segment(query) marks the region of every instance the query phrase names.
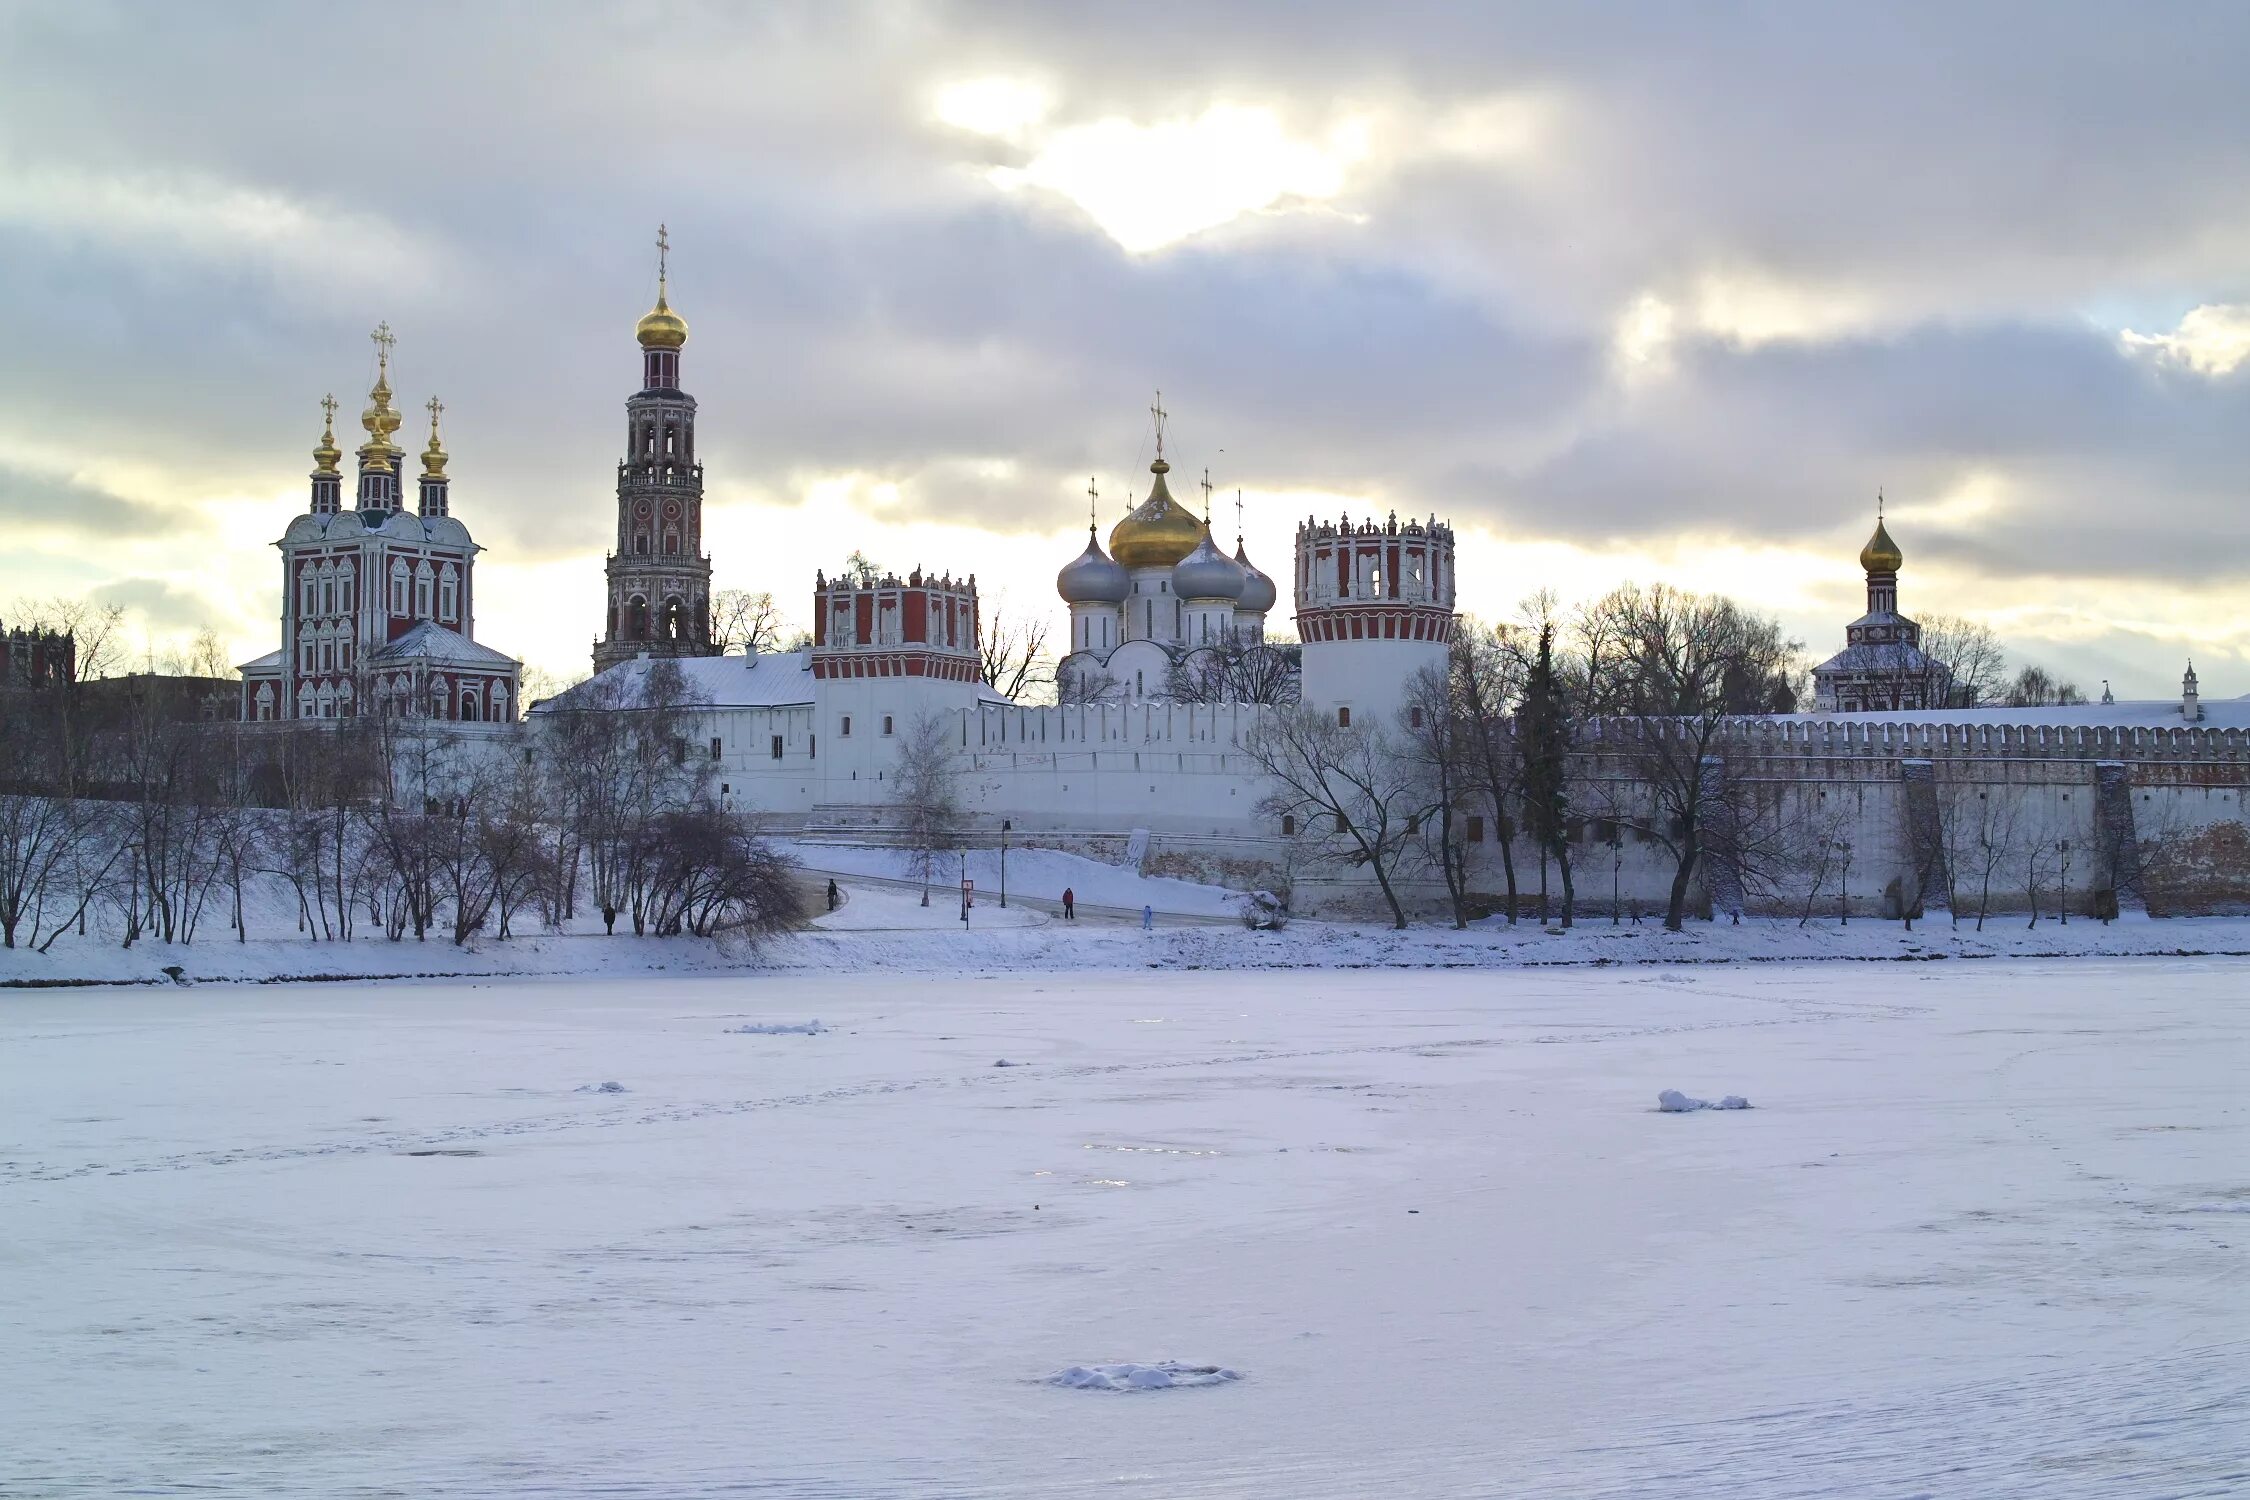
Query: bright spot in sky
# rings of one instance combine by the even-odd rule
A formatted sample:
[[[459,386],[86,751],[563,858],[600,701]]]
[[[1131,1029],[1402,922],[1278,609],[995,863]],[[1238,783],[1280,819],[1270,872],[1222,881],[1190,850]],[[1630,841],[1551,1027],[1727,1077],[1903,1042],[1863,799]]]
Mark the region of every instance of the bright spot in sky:
[[[1035,82],[1001,77],[991,77],[949,85],[938,96],[936,112],[941,123],[973,133],[1013,139],[1045,118],[1053,106],[1050,91]]]
[[[2187,367],[2197,373],[2215,377],[2229,374],[2250,358],[2250,304],[2205,304],[2188,311],[2171,334],[2142,334],[2127,328],[2121,335],[2123,345]]]
[[[989,179],[1006,190],[1032,187],[1052,191],[1076,203],[1119,245],[1133,254],[1152,251],[1241,216],[1285,204],[1331,199],[1343,190],[1350,169],[1369,154],[1369,131],[1365,120],[1345,119],[1317,140],[1293,138],[1272,109],[1219,103],[1198,116],[1142,125],[1118,116],[1046,131],[1025,166],[991,168]],[[1021,100],[1011,114],[996,91],[977,95],[987,120],[1023,119]]]
[[[1644,292],[1629,305],[1617,320],[1613,343],[1615,355],[1627,376],[1643,370],[1664,368],[1673,334],[1676,315],[1671,305],[1653,293]]]

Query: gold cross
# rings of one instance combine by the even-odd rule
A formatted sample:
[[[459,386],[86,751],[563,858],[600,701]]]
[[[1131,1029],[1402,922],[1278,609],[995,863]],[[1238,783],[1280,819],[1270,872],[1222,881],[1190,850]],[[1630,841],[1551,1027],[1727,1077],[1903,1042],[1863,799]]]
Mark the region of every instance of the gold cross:
[[[1209,472],[1207,466],[1203,472],[1201,483],[1205,502],[1205,519],[1207,528],[1210,520],[1210,498],[1213,488],[1209,478]]]
[[[1161,391],[1157,390],[1155,402],[1150,409],[1155,422],[1156,454],[1160,461],[1163,457],[1164,426],[1168,415],[1161,405]]]
[[[432,431],[433,437],[437,434],[439,417],[443,409],[442,403],[434,394],[426,404],[426,408],[430,412],[432,420]]]
[[[396,341],[386,320],[370,335],[378,350],[380,363],[383,369],[387,370],[387,358]]]
[[[320,403],[323,409],[325,425],[332,430],[334,413],[338,408],[338,403],[331,393],[324,395]]]
[[[668,265],[668,234],[666,225],[660,223],[659,231],[656,242],[660,255],[660,282],[666,278]]]
[[[1089,501],[1089,523],[1091,529],[1096,523],[1096,507],[1098,500],[1098,489],[1094,477],[1090,476],[1088,489]]]

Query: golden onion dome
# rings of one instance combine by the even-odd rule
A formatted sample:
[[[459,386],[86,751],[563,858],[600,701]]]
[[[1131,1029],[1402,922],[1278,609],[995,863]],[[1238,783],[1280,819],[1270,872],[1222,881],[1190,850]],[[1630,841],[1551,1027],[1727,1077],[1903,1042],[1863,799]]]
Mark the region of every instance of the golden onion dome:
[[[643,349],[680,349],[687,340],[687,326],[683,318],[669,308],[663,282],[660,278],[659,295],[654,309],[640,319],[636,327],[636,338]]]
[[[445,480],[445,467],[448,456],[442,445],[439,430],[439,415],[442,410],[442,404],[434,395],[428,404],[431,415],[431,428],[429,441],[422,455],[423,467],[423,478],[429,480]]]
[[[1109,554],[1126,569],[1174,566],[1191,554],[1206,535],[1206,525],[1170,496],[1164,477],[1169,470],[1169,464],[1160,457],[1150,465],[1154,480],[1149,496],[1114,527],[1109,540]]]
[[[1859,560],[1863,569],[1869,573],[1898,572],[1903,562],[1903,555],[1880,518],[1874,533],[1860,554]]]
[[[335,441],[333,429],[334,400],[331,396],[324,398],[323,404],[325,413],[324,430],[320,442],[313,451],[316,462],[316,473],[323,475],[337,475],[338,463],[342,455]]]

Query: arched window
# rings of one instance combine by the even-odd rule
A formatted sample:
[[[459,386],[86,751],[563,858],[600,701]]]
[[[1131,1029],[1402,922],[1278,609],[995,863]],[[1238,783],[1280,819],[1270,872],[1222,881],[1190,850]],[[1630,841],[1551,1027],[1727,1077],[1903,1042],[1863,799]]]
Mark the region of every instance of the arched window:
[[[314,718],[316,711],[313,686],[307,682],[301,684],[297,699],[297,716],[302,719]]]
[[[440,576],[440,603],[439,618],[449,622],[457,619],[459,582],[457,569],[450,563],[444,567]]]
[[[680,540],[679,533],[675,530],[667,530],[664,542],[664,550],[667,555],[677,555],[680,551]]]
[[[428,619],[432,614],[432,598],[433,570],[426,560],[417,565],[415,572],[415,618]]]
[[[331,615],[336,612],[335,572],[333,562],[324,562],[320,569],[320,614]]]
[[[313,634],[313,627],[309,624],[301,624],[300,628],[297,653],[298,671],[301,675],[310,675],[315,669],[315,650]]]
[[[1350,727],[1351,721],[1351,709],[1347,706],[1337,708],[1337,722],[1340,727]]]
[[[465,684],[461,689],[460,710],[459,717],[466,721],[478,721],[481,717],[481,700],[474,686]]]
[[[274,718],[276,697],[273,684],[265,683],[260,685],[255,695],[255,718],[260,721],[270,721]]]
[[[311,565],[307,563],[301,575],[300,616],[310,617],[318,614],[317,577]]]
[[[649,539],[646,533],[638,533],[634,539],[634,550],[637,555],[647,556],[649,552]]]
[[[392,616],[402,618],[410,613],[409,572],[407,565],[403,560],[395,560],[392,565],[390,575],[390,612]]]
[[[489,717],[496,722],[507,722],[510,718],[508,707],[508,689],[504,683],[496,681],[490,687],[491,712]]]
[[[337,599],[339,612],[348,615],[354,611],[353,585],[356,577],[354,566],[347,560],[339,566],[337,573]]]

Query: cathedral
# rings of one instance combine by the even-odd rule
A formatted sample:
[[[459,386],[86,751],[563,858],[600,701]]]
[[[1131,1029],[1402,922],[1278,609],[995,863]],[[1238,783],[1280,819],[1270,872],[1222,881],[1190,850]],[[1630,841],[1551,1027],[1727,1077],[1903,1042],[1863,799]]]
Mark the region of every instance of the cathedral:
[[[480,549],[452,512],[437,398],[429,400],[430,430],[411,512],[404,495],[406,454],[395,439],[402,422],[388,377],[393,338],[387,324],[376,329],[377,373],[361,422],[367,436],[356,452],[355,500],[345,506],[333,422],[337,402],[323,398],[326,423],[314,456],[308,508],[290,522],[277,545],[282,557],[280,648],[241,666],[241,718],[251,722],[345,719],[372,714],[477,723],[511,723],[519,711],[520,662],[474,640],[474,560]]]
[[[1231,558],[1216,546],[1207,515],[1200,520],[1170,495],[1163,449],[1164,411],[1157,405],[1157,450],[1149,495],[1112,528],[1106,554],[1090,518],[1086,549],[1058,573],[1057,590],[1070,615],[1070,649],[1057,668],[1058,690],[1066,702],[1126,701],[1186,695],[1210,702],[1211,691],[1180,692],[1186,683],[1211,682],[1220,674],[1206,669],[1229,654],[1265,652],[1266,618],[1278,599],[1276,584],[1247,558],[1240,533]]]
[[[606,559],[605,627],[591,654],[595,672],[636,657],[699,657],[713,654],[711,620],[711,561],[702,551],[703,470],[695,446],[696,401],[680,387],[680,358],[688,333],[686,322],[668,303],[668,236],[660,226],[658,294],[655,307],[638,322],[635,335],[641,351],[641,388],[625,402],[628,421],[626,455],[618,464],[615,548]]]

